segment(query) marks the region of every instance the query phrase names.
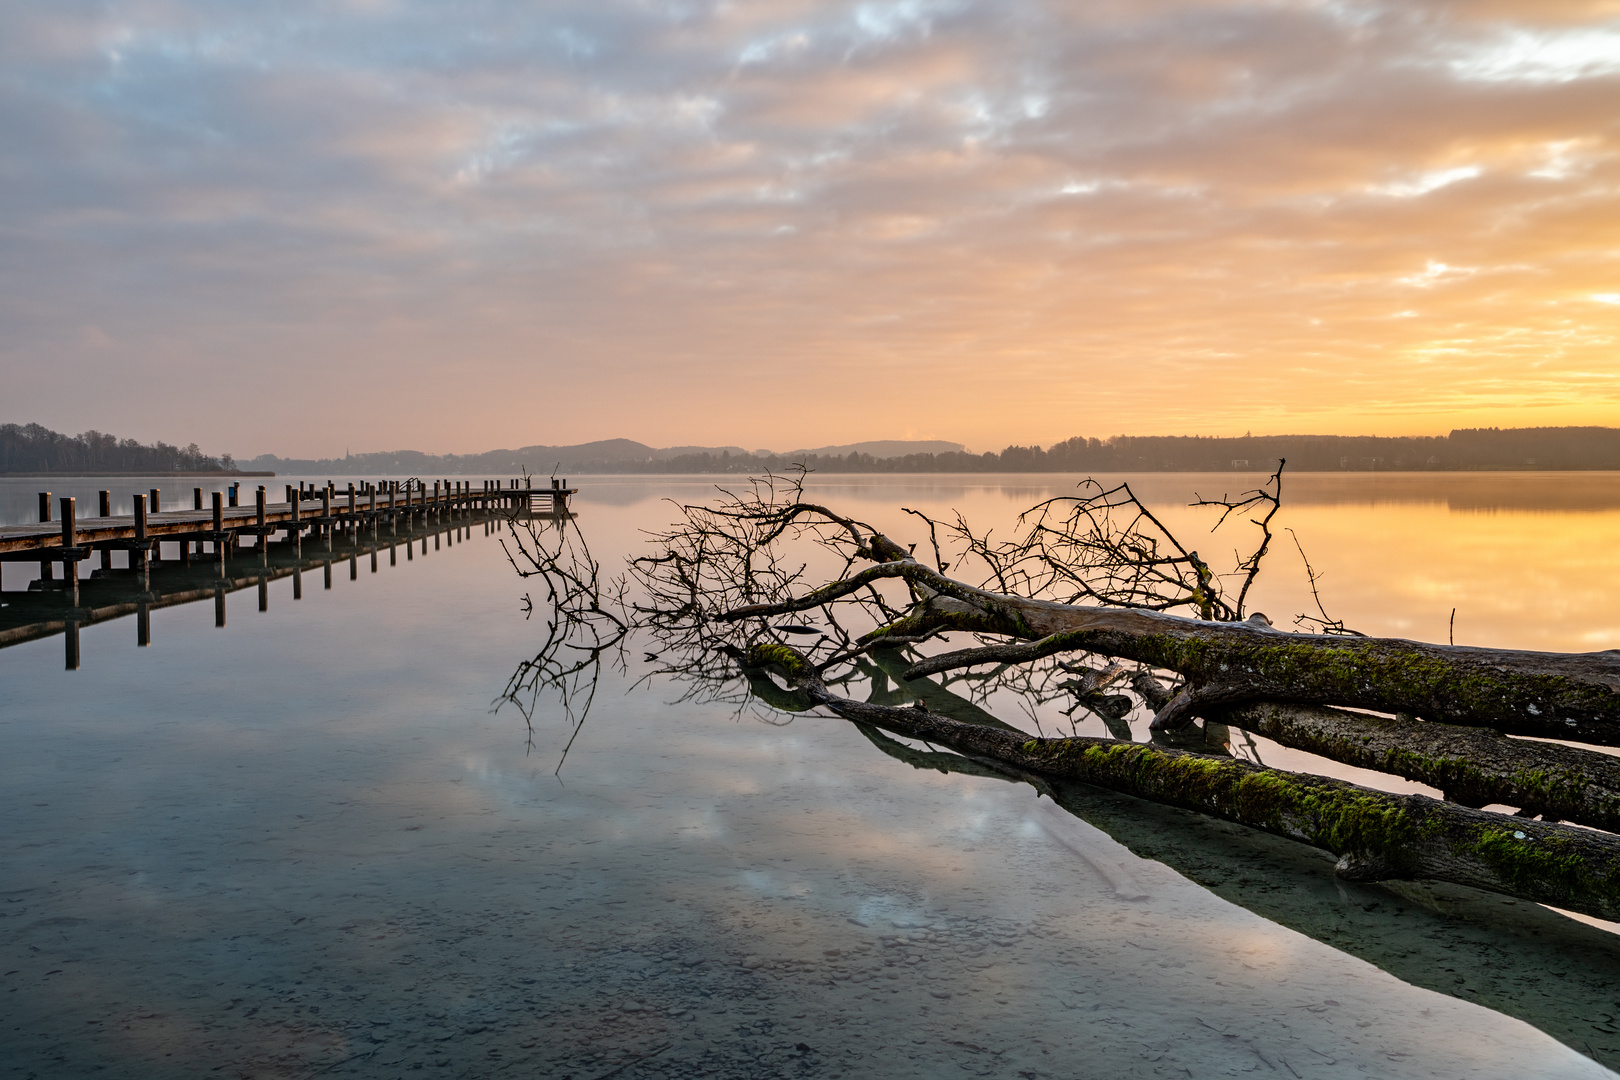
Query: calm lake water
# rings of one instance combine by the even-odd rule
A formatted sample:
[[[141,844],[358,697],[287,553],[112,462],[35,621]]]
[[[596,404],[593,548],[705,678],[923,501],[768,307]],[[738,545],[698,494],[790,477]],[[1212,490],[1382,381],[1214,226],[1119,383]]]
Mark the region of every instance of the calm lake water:
[[[476,524],[348,561],[290,578],[227,594],[223,629],[212,601],[155,609],[147,648],[128,617],[81,629],[82,669],[64,672],[60,635],[0,649],[0,1077],[370,1076],[724,1077],[1607,1076],[1620,1057],[1620,937],[1543,908],[1453,888],[1340,884],[1328,858],[1286,842],[1097,792],[1063,791],[1067,814],[1023,785],[936,770],[912,748],[877,746],[838,719],[776,717],[685,701],[668,681],[633,687],[649,665],[606,677],[560,776],[553,775],[572,732],[560,706],[543,700],[533,722],[493,703],[541,637],[495,536]],[[1620,648],[1620,475],[1291,476],[1277,524],[1292,528],[1319,571],[1329,613],[1367,632],[1445,641],[1474,644],[1560,650]],[[909,541],[921,539],[899,507],[960,511],[1003,529],[1025,505],[1070,490],[1073,477],[814,477],[814,494]],[[712,478],[579,478],[578,521],[599,559],[613,567],[671,514],[663,499],[705,499]],[[1284,627],[1310,604],[1300,554],[1282,532],[1253,605]],[[1210,520],[1180,504],[1264,478],[1156,475],[1132,481],[1180,529]],[[1406,791],[1417,787],[1255,743],[1234,751]],[[39,481],[0,481],[0,522],[31,520]],[[92,509],[97,488],[139,491],[162,479],[55,482]],[[6,563],[1,601],[17,605],[34,568]],[[1029,723],[1010,698],[988,702],[1008,722]],[[165,506],[191,503],[188,481],[165,494]],[[1223,534],[1200,551],[1230,551],[1243,537]]]

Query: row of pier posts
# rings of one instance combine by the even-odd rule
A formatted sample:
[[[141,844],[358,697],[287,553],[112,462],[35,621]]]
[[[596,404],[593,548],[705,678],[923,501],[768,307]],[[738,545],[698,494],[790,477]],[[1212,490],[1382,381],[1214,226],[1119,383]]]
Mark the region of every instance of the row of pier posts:
[[[151,645],[151,609],[161,597],[154,594],[140,596],[135,605],[137,645],[142,648]],[[80,668],[80,624],[70,611],[64,625],[65,660],[68,671]],[[226,595],[234,589],[219,584],[214,590],[215,626],[222,628],[226,625]],[[63,498],[59,503],[63,532],[76,528],[75,499]],[[397,548],[403,545],[407,561],[414,558],[417,536],[402,543],[388,541],[388,565],[398,565]],[[257,585],[259,611],[268,611],[270,576],[260,575]],[[291,574],[294,600],[303,599],[303,567],[294,565]],[[471,524],[457,524],[449,533],[447,540],[451,544],[470,535]],[[327,560],[322,565],[325,590],[333,589],[333,561]],[[359,580],[358,552],[349,554],[349,581]],[[380,548],[374,545],[369,552],[371,573],[378,573]],[[144,525],[147,509],[144,499],[136,509],[137,520]],[[501,526],[500,520],[485,520],[485,535]],[[78,607],[76,575],[70,575],[73,585],[72,607]],[[445,533],[434,532],[433,549],[438,550]],[[428,539],[424,534],[420,539],[424,557],[428,551]],[[222,496],[217,492],[214,499],[216,508],[221,508]],[[361,540],[357,535],[355,541],[357,547]]]
[[[433,481],[431,492],[426,481],[349,482],[346,492],[347,514],[333,514],[339,494],[331,480],[322,488],[302,484],[285,486],[291,519],[274,523],[267,520],[267,492],[262,484],[255,493],[255,515],[252,527],[234,523],[228,530],[224,510],[238,505],[239,483],[211,494],[212,525],[176,538],[181,563],[190,564],[193,553],[202,556],[205,542],[211,542],[222,565],[229,549],[235,550],[240,532],[257,534],[260,553],[266,552],[270,536],[283,531],[297,544],[307,528],[324,537],[330,550],[333,529],[339,527],[356,532],[366,520],[376,536],[380,517],[387,517],[391,532],[397,534],[398,512],[460,518],[475,511],[531,506],[532,478],[484,481],[480,492],[475,495],[471,481]],[[42,547],[39,580],[30,588],[57,589],[52,570],[54,562],[64,563],[61,587],[73,593],[77,605],[78,563],[91,557],[92,548],[79,546],[75,499],[63,496],[57,508],[62,528],[59,548]],[[123,547],[130,553],[131,568],[145,572],[162,557],[155,538],[148,533],[148,517],[161,509],[161,488],[152,488],[132,495],[133,539],[97,542],[101,571],[111,571],[111,549]],[[567,514],[567,481],[552,478],[549,491],[552,513]],[[43,491],[39,495],[39,521],[53,522],[52,493]],[[112,517],[112,492],[104,489],[98,493],[98,515],[103,518]],[[302,503],[319,500],[319,516],[305,518]],[[193,488],[193,510],[205,510],[203,488]]]

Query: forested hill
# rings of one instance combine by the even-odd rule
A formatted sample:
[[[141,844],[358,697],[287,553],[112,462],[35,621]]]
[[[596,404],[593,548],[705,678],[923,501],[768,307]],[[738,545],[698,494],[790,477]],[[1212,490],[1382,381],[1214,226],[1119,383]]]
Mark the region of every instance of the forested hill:
[[[152,445],[91,430],[78,435],[65,435],[36,424],[0,424],[0,473],[31,472],[118,472],[229,471],[236,467],[229,453],[216,457],[204,454],[195,443],[180,448],[160,441]]]
[[[597,473],[755,473],[803,464],[824,472],[999,472],[1254,471],[1271,468],[1283,456],[1294,471],[1391,471],[1533,469],[1568,470],[1620,469],[1620,429],[1596,427],[1461,429],[1444,436],[1390,437],[1290,435],[1237,437],[1117,436],[1106,439],[1076,437],[1049,447],[1019,446],[981,454],[934,448],[949,444],[915,444],[927,450],[882,457],[865,451],[770,453],[733,447],[656,449],[631,440],[617,439],[572,446],[535,446],[470,455],[430,455],[415,451],[362,454],[340,459],[306,460],[262,456],[243,466],[297,475],[516,475],[525,469],[534,474],[570,476]],[[904,444],[866,444],[890,450]]]

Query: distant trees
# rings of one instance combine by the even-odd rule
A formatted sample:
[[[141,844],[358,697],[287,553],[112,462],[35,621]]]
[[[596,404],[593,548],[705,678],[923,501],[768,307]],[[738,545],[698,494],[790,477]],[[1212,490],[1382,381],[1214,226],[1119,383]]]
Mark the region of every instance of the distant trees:
[[[783,472],[798,464],[825,473],[995,473],[1268,472],[1280,458],[1299,471],[1620,470],[1620,429],[1603,427],[1487,428],[1454,430],[1447,435],[1406,437],[1299,435],[1223,437],[1155,436],[1073,437],[1047,447],[1011,445],[999,452],[918,453],[880,459],[870,454],[787,456],[699,452],[664,458],[643,445],[620,439],[577,447],[536,446],[471,455],[433,455],[409,450],[349,455],[341,459],[285,459],[266,454],[240,466],[229,454],[210,456],[193,443],[181,448],[160,441],[150,445],[93,430],[69,436],[36,424],[0,424],[0,472],[230,470],[240,467],[333,475],[458,475],[516,472],[571,475],[613,473],[676,474]]]
[[[1181,436],[1119,436],[1103,439],[1077,436],[1048,447],[1012,445],[999,452],[923,454],[881,459],[862,454],[802,460],[802,464],[822,472],[1071,472],[1075,473],[1269,471],[1280,458],[1299,471],[1412,471],[1507,469],[1620,469],[1620,429],[1595,427],[1511,429],[1459,429],[1446,436],[1393,437],[1304,435],[1221,437]],[[627,468],[607,461],[573,465],[572,472],[751,472],[787,469],[800,461],[778,457],[722,458],[702,453]]]
[[[66,435],[32,423],[0,425],[0,472],[39,472],[68,471],[147,472],[229,470],[235,466],[229,454],[216,458],[203,453],[195,442],[181,448],[159,441],[150,446],[131,439],[122,439],[93,429],[78,435]]]

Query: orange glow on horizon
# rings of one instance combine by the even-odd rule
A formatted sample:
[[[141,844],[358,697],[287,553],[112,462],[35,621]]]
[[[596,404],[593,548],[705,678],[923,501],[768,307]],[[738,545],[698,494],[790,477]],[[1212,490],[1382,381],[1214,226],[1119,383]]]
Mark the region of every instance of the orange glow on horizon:
[[[779,450],[881,438],[947,438],[979,451],[1081,435],[1294,433],[1418,435],[1476,426],[1620,425],[1620,17],[1610,2],[1459,0],[1436,7],[1160,2],[1136,6],[883,2],[845,9],[768,0],[671,15],[652,6],[514,15],[510,24],[445,28],[382,4],[329,10],[307,34],[268,11],[112,10],[81,16],[34,8],[0,14],[0,48],[31,126],[10,141],[0,359],[10,421],[201,444],[212,452],[316,456],[400,448],[459,453],[610,438]]]

